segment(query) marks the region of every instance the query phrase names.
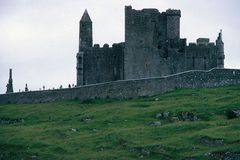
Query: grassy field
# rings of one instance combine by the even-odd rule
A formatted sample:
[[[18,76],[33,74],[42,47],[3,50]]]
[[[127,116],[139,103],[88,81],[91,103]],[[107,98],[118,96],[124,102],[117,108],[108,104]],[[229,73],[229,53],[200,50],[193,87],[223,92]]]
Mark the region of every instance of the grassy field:
[[[236,109],[240,110],[240,86],[227,87],[195,90],[191,89],[181,89],[161,95],[150,97],[144,97],[136,99],[122,100],[117,100],[107,99],[103,100],[73,101],[39,104],[0,105],[0,159],[52,159],[68,159],[72,160],[76,159],[85,160],[121,160],[144,159],[154,160],[165,159],[178,159],[182,160],[193,159],[219,159],[228,154],[228,155],[236,158],[240,153],[240,118],[228,119],[226,115],[228,110],[232,109]]]

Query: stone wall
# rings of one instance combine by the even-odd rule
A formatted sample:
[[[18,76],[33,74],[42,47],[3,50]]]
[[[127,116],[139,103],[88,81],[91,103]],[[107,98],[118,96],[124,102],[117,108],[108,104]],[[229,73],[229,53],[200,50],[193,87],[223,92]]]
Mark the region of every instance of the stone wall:
[[[199,38],[196,43],[190,43],[187,47],[187,40],[184,38],[180,38],[180,24],[181,10],[169,9],[164,12],[160,12],[156,9],[151,8],[139,10],[134,9],[130,6],[125,6],[125,42],[113,45],[113,47],[109,47],[106,43],[102,48],[96,44],[92,47],[92,22],[86,10],[80,22],[80,46],[79,51],[77,54],[77,86],[82,86],[92,84],[108,82],[118,80],[125,80],[165,76],[190,70],[207,70],[218,67],[219,68],[224,68],[224,44],[222,40],[222,32],[219,33],[216,43],[210,42],[209,38]]]
[[[136,10],[129,6],[125,6],[125,39],[124,62],[124,75],[125,79],[133,79],[144,78],[148,77],[161,76],[164,72],[168,73],[168,66],[166,61],[160,56],[163,56],[167,49],[167,45],[165,45],[166,40],[167,28],[166,30],[167,24],[167,19],[165,14],[161,14],[157,9],[150,9]]]
[[[187,46],[186,47],[186,70],[209,70],[209,69],[217,67],[217,54],[216,45],[213,43],[208,43],[204,44],[198,43],[191,43]]]
[[[134,80],[123,80],[117,81],[84,86],[68,89],[49,90],[43,91],[36,91],[19,93],[5,94],[0,95],[0,104],[17,103],[37,103],[58,101],[65,100],[72,100],[77,99],[82,100],[100,98],[115,98],[119,99],[128,98],[132,98],[142,96],[150,96],[159,94],[163,93],[167,91],[171,91],[177,88],[193,88],[214,87],[232,85],[240,84],[240,70],[234,69],[214,69],[207,71],[188,71],[172,75],[162,77],[150,78]]]
[[[181,11],[179,10],[175,10],[169,9],[166,11],[167,19],[167,38],[170,39],[179,39],[180,37],[180,23]]]
[[[215,43],[209,42],[209,38],[199,38],[196,44],[191,43],[188,47],[186,44],[186,39],[180,39],[180,24],[181,10],[169,9],[165,12],[160,12],[156,9],[148,9],[136,10],[129,6],[125,6],[125,37],[124,60],[124,79],[136,79],[143,78],[164,76],[190,70],[208,70],[217,67],[217,61],[218,57],[217,46]],[[224,56],[224,51],[222,48],[222,53]]]
[[[123,51],[124,43],[118,43],[120,44],[115,44],[111,47],[107,44],[100,48],[99,45],[95,44],[94,47],[84,49],[84,50],[77,54],[77,71],[79,78],[77,79],[78,83],[76,84],[81,85],[95,84],[97,83],[106,82],[123,79],[123,58],[124,54]]]

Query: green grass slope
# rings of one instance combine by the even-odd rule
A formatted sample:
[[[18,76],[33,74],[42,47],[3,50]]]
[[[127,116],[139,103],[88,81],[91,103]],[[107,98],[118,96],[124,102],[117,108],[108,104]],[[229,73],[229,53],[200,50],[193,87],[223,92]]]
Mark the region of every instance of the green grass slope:
[[[240,86],[227,87],[195,90],[191,89],[182,89],[157,96],[126,100],[109,100],[111,99],[88,101],[69,101],[53,103],[37,104],[0,105],[0,159],[68,159],[72,160],[76,159],[85,160],[121,160],[144,159],[154,160],[165,159],[222,159],[227,155],[236,159],[240,153],[240,118],[228,119],[226,115],[227,110],[232,109],[240,109]],[[192,120],[187,120],[183,118],[187,114],[195,118]],[[163,112],[168,113],[167,117],[156,116]]]

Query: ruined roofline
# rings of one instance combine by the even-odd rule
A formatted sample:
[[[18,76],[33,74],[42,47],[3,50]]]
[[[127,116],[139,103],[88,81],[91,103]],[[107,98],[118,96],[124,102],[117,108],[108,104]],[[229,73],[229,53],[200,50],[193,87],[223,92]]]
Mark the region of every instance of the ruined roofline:
[[[187,46],[185,47],[199,46],[216,46],[216,43],[214,41],[210,41],[210,39],[208,38],[199,38],[195,40],[197,41],[195,42],[191,42],[187,43]]]
[[[102,46],[101,46],[98,44],[94,44],[93,47],[88,48],[91,49],[110,49],[114,48],[123,47],[125,44],[125,42],[121,42],[119,43],[113,43],[110,47],[110,45],[106,43]]]
[[[201,37],[197,39],[196,38],[196,42],[189,42],[187,46],[195,46],[204,45],[209,46],[207,45],[214,46],[215,46],[219,43],[223,44],[222,37],[222,29],[221,29],[216,40],[211,42],[210,39],[211,38],[205,38]]]
[[[190,46],[215,46],[216,45],[215,42],[211,42],[209,38],[199,38],[195,41],[197,42],[189,42],[187,46],[187,47]]]
[[[213,42],[205,43],[203,43],[189,42],[186,47],[200,47],[198,46],[207,47],[213,47],[217,45]]]
[[[162,14],[166,14],[168,16],[177,16],[181,17],[181,10],[175,9],[170,9],[170,8],[168,9],[164,12],[160,12],[158,9],[154,8],[145,8],[141,10],[139,10],[133,9],[131,5],[129,6],[125,6],[126,11],[127,10],[130,10],[135,12],[144,13],[149,13]]]
[[[166,12],[167,15],[170,16],[177,16],[181,17],[181,10],[173,9],[167,9]]]
[[[113,43],[110,47],[109,44],[106,43],[102,46],[101,46],[98,44],[94,44],[93,47],[86,48],[84,49],[88,51],[92,51],[96,50],[94,51],[99,50],[109,50],[113,49],[124,48],[125,44],[125,42],[122,42],[118,43]],[[83,51],[80,51],[76,54],[78,54]],[[87,53],[86,51],[85,53]]]
[[[113,48],[121,46],[124,46],[125,42],[122,42],[118,43],[114,43],[110,46],[109,44],[105,43],[102,47],[98,44],[94,44],[93,47],[90,48],[95,48],[96,50],[96,48],[100,49],[109,48]]]

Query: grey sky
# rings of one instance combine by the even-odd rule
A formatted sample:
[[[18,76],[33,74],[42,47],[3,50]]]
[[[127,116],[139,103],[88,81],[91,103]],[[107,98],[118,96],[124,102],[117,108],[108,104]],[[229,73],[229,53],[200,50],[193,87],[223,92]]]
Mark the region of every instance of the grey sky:
[[[215,40],[220,29],[223,29],[223,39],[225,43],[225,67],[230,68],[240,68],[240,43],[239,39],[240,35],[240,12],[239,8],[240,4],[240,0],[111,0],[16,0],[0,0],[0,37],[0,93],[6,92],[6,86],[8,79],[8,69],[13,68],[13,76],[14,90],[18,91],[19,89],[23,90],[26,82],[31,90],[37,90],[44,85],[48,88],[58,88],[61,84],[65,87],[70,83],[76,83],[76,62],[75,57],[78,50],[78,23],[85,9],[87,9],[93,22],[93,39],[94,43],[98,43],[102,46],[105,43],[110,44],[124,41],[124,5],[131,5],[134,9],[151,8],[157,8],[161,12],[169,8],[181,9],[182,13],[181,22],[181,38],[187,38],[187,42],[192,42],[201,37],[209,37],[211,41]]]

